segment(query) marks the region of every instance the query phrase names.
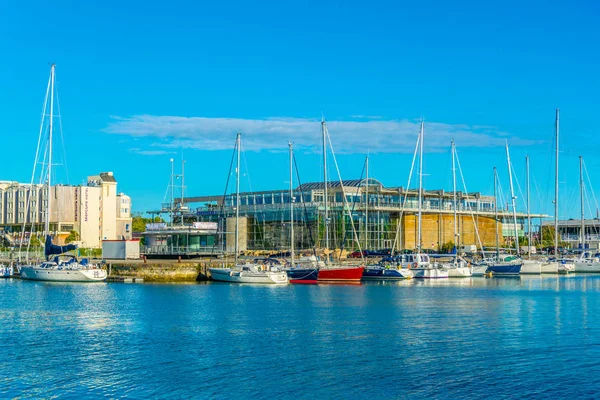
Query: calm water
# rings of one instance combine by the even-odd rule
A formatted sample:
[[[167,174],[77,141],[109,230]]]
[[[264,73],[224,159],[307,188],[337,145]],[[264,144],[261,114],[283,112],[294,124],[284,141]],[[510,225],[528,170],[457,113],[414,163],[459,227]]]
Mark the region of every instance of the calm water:
[[[269,287],[220,284],[169,285],[147,284],[55,284],[10,280],[0,280],[0,398],[22,397],[235,398],[383,398],[532,397],[595,397],[600,386],[600,276],[571,276],[563,277],[447,280],[440,282],[411,281],[389,284],[337,285]]]

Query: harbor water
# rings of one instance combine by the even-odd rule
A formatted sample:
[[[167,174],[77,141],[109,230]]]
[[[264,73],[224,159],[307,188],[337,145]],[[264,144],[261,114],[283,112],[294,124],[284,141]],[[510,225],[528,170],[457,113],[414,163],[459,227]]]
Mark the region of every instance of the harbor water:
[[[196,284],[56,284],[9,279],[0,281],[0,366],[0,398],[28,397],[107,398],[449,398],[469,397],[594,398],[600,385],[600,276],[587,276],[448,279],[437,281],[409,281],[355,285],[314,285],[260,286],[212,283]]]

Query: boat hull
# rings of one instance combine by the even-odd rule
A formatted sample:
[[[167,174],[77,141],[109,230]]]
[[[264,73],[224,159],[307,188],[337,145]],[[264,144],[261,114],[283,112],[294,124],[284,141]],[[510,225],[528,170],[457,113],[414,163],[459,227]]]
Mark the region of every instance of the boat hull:
[[[385,268],[376,266],[374,267],[365,267],[362,276],[362,280],[396,280],[409,279],[413,277],[414,275],[410,269],[404,268]]]
[[[330,267],[320,268],[318,274],[318,282],[359,282],[361,279],[364,271],[364,267],[360,266],[361,267]]]
[[[469,267],[458,267],[454,268],[449,268],[448,271],[448,277],[451,278],[458,278],[471,277],[473,274],[473,268]]]
[[[14,271],[12,266],[8,266],[0,265],[0,278],[8,278],[12,276],[14,272]]]
[[[107,271],[102,269],[64,269],[42,268],[34,266],[24,266],[20,268],[20,275],[22,279],[41,281],[64,282],[100,282],[106,280],[107,276]]]
[[[288,278],[286,273],[282,271],[281,272],[263,271],[257,272],[237,271],[225,268],[211,268],[210,270],[211,278],[215,281],[237,283],[266,284],[288,284]]]
[[[520,272],[520,274],[541,274],[542,272],[542,263],[537,261],[531,261],[527,260],[523,262]]]
[[[589,262],[576,260],[573,264],[574,264],[574,272],[579,273],[600,273],[600,263],[598,262]]]
[[[477,266],[472,266],[472,276],[484,276],[486,273],[488,266],[486,265],[475,265]]]
[[[495,276],[510,276],[519,275],[521,270],[522,264],[492,264],[487,267],[486,273],[491,273]]]
[[[318,281],[319,268],[291,268],[286,271],[290,283],[295,284],[316,284]]]
[[[419,268],[412,270],[414,274],[414,278],[421,279],[432,279],[449,278],[448,271],[449,270],[445,270],[436,268]]]

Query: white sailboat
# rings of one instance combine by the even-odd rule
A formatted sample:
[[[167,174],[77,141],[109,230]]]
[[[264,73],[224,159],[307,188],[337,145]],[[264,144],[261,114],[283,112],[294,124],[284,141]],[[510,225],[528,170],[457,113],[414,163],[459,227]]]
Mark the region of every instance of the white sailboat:
[[[528,259],[523,260],[523,264],[521,268],[520,274],[541,274],[542,270],[542,262],[537,260],[531,259],[532,238],[530,206],[530,186],[529,163],[529,156],[526,156],[526,176],[527,180],[526,184],[527,188],[527,214],[528,236]]]
[[[236,212],[235,225],[235,262],[233,268],[210,268],[209,271],[212,279],[216,281],[235,283],[270,284],[288,284],[288,277],[285,271],[281,270],[278,266],[267,264],[263,264],[259,265],[251,263],[239,264],[239,216],[240,194],[240,164],[241,142],[241,133],[238,133],[236,140],[237,163],[236,174],[236,197],[235,208]]]
[[[559,260],[558,241],[558,233],[559,187],[559,117],[560,113],[559,109],[556,109],[555,126],[555,191],[554,207],[555,211],[554,222],[554,248],[555,260],[546,261],[541,265],[542,274],[551,274],[566,273],[574,271],[575,269],[574,263],[567,262],[566,260]]]
[[[415,278],[435,279],[438,278],[448,278],[448,270],[442,267],[441,264],[432,263],[427,254],[421,254],[422,246],[422,202],[423,186],[422,182],[423,172],[423,150],[424,128],[424,122],[421,121],[419,148],[419,183],[418,206],[418,217],[417,248],[416,254],[412,255],[414,260],[412,266],[412,271]]]
[[[453,182],[453,218],[454,240],[455,248],[458,248],[458,239],[457,216],[457,202],[456,179],[456,165],[455,158],[456,152],[454,140],[451,141],[452,160]],[[458,260],[458,254],[456,254],[452,262],[448,267],[448,277],[453,278],[471,277],[473,274],[473,269],[463,260]]]
[[[8,265],[0,264],[0,278],[7,278],[12,276],[14,272],[13,266],[12,265]]]
[[[583,159],[580,155],[580,186],[581,208],[580,245],[582,252],[579,258],[573,261],[574,271],[582,273],[600,273],[600,259],[593,257],[589,251],[585,251],[585,197],[584,190],[583,167]]]
[[[20,268],[20,275],[22,279],[43,281],[66,282],[94,282],[106,280],[107,271],[89,263],[87,259],[78,260],[74,255],[63,254],[77,248],[75,245],[59,246],[52,244],[50,227],[51,193],[53,132],[55,72],[55,65],[52,63],[45,103],[46,105],[50,95],[48,135],[47,164],[47,174],[45,183],[47,190],[47,197],[45,213],[45,252],[46,260],[38,265],[25,265]],[[44,134],[40,128],[40,136]],[[42,119],[42,127],[44,122]]]

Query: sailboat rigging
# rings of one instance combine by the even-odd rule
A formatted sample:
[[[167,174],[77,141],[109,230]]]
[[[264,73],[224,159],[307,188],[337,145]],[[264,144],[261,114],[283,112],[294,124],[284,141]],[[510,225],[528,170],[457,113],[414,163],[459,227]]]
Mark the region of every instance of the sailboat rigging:
[[[85,282],[104,281],[107,276],[107,271],[89,263],[87,259],[78,260],[75,256],[64,253],[77,249],[77,246],[71,244],[64,246],[59,246],[52,243],[52,235],[50,224],[52,205],[52,194],[53,140],[53,130],[55,83],[55,64],[52,63],[49,83],[44,104],[44,108],[48,103],[48,96],[50,96],[47,145],[46,153],[47,157],[46,171],[42,172],[45,177],[45,188],[46,198],[44,214],[44,234],[45,240],[44,249],[45,261],[38,265],[27,265],[20,268],[21,278],[29,280],[72,282]],[[41,127],[38,142],[38,149],[36,153],[36,160],[39,153],[39,145],[42,141],[43,130]],[[42,117],[42,128],[45,120]]]

